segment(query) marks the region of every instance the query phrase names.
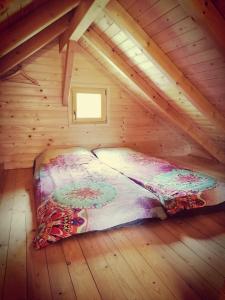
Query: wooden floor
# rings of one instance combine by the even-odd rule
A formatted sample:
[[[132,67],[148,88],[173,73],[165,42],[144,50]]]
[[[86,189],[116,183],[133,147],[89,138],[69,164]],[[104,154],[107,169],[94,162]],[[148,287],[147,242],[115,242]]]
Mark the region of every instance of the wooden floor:
[[[65,240],[42,250],[34,250],[31,244],[35,231],[34,205],[32,185],[32,169],[27,169],[5,171],[1,191],[0,214],[0,290],[2,299],[18,300],[27,299],[34,300],[63,299],[67,300],[74,299],[111,299],[115,300],[124,299],[153,299],[183,299],[187,300],[202,299],[225,299],[225,212],[219,212],[183,218],[175,218],[161,222],[153,221],[138,225],[95,233],[89,233]]]

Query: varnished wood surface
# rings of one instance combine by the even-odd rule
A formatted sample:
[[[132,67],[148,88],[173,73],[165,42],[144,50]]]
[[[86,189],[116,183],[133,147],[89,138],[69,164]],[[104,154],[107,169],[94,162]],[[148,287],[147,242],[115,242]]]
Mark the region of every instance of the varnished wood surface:
[[[0,163],[4,162],[4,168],[31,167],[34,159],[40,152],[50,147],[70,146],[81,145],[90,147],[127,145],[136,148],[150,147],[153,153],[160,155],[185,155],[199,150],[197,144],[168,122],[162,123],[160,119],[153,114],[148,114],[133,103],[132,95],[124,93],[124,88],[131,90],[129,84],[119,70],[115,71],[96,55],[91,47],[85,46],[81,39],[79,43],[85,50],[78,49],[75,55],[75,62],[73,70],[72,85],[105,87],[109,88],[110,102],[108,108],[108,124],[101,126],[68,126],[68,112],[62,105],[62,83],[65,58],[65,53],[59,54],[58,45],[50,44],[28,59],[22,65],[22,69],[27,74],[26,78],[20,74],[0,82],[0,146]],[[191,81],[219,112],[224,115],[225,111],[224,100],[225,88],[224,84],[225,72],[225,61],[213,41],[201,28],[189,14],[184,11],[177,0],[145,0],[141,1],[127,0],[118,0],[127,12],[165,53],[182,72],[187,80]],[[123,62],[132,67],[145,82],[152,80],[157,87],[158,92],[165,97],[169,104],[175,107],[180,120],[188,118],[191,125],[189,131],[195,132],[192,126],[196,124],[205,134],[213,140],[210,148],[219,147],[219,156],[224,155],[225,147],[224,132],[216,129],[212,122],[196,109],[179,89],[179,79],[175,85],[170,82],[165,74],[159,70],[143,52],[141,48],[126,33],[126,29],[113,22],[105,9],[90,27],[120,56]],[[43,6],[45,1],[40,0],[32,2],[31,16],[39,10],[38,5]],[[20,1],[11,6],[17,9],[24,7],[29,0]],[[222,0],[213,0],[222,14],[224,5]],[[122,88],[110,78],[113,71],[122,86]],[[2,15],[3,21],[5,13],[9,16],[13,14],[14,9],[9,9]],[[11,7],[10,1],[4,1],[2,8]],[[39,86],[31,83],[27,78],[31,77]],[[30,30],[29,26],[23,26],[22,31]],[[4,39],[12,39],[11,35],[6,35]],[[16,55],[10,59],[10,65],[14,60]],[[98,62],[105,66],[104,70],[100,67]],[[37,19],[43,22],[37,12]],[[86,51],[93,56],[91,60]],[[208,144],[208,138],[203,144]],[[24,50],[22,55],[24,59]]]
[[[88,233],[68,239],[38,251],[33,249],[32,242],[36,225],[32,181],[32,169],[27,169],[5,170],[1,192],[0,213],[0,298],[6,300],[16,300],[81,299],[85,300],[92,299],[164,299],[206,299],[221,300],[225,298],[225,212],[221,211],[193,216],[172,218],[162,222],[157,220],[150,221],[143,224],[109,230],[102,232]]]
[[[68,108],[63,106],[61,97],[63,74],[63,68],[65,61],[65,51],[59,55],[58,44],[52,43],[32,56],[23,67],[23,71],[32,78],[38,81],[40,86],[34,85],[21,75],[11,78],[11,81],[0,81],[0,162],[4,163],[4,168],[9,169],[32,167],[34,159],[41,152],[49,148],[60,147],[82,146],[92,148],[109,146],[128,146],[138,150],[145,148],[152,153],[157,153],[171,155],[184,155],[198,148],[197,144],[167,123],[151,112],[147,111],[135,101],[135,97],[130,95],[111,77],[109,73],[102,69],[98,62],[79,46],[75,49],[73,70],[70,87],[107,88],[108,92],[107,107],[107,124],[83,124],[69,125],[69,116],[72,117],[72,112],[68,113]]]
[[[132,67],[128,66],[124,61],[111,47],[106,45],[105,41],[99,35],[95,33],[95,31],[90,29],[83,37],[84,41],[88,44],[95,50],[108,62],[116,69],[120,69],[120,71],[127,79],[127,81],[131,81],[133,85],[137,88],[141,90],[147,97],[147,103],[160,114],[161,117],[166,117],[166,121],[169,120],[175,124],[179,128],[188,135],[196,142],[215,158],[216,158],[221,162],[225,163],[225,157],[224,153],[221,148],[216,145],[214,141],[209,138],[203,131],[187,118],[178,114],[176,109],[167,102],[165,98],[160,95],[157,90],[155,86],[154,87],[150,81],[143,80],[143,78],[136,73]],[[130,25],[130,30],[132,27]]]
[[[173,62],[186,78],[194,84],[200,93],[202,93],[224,116],[224,86],[222,83],[224,80],[224,59],[213,41],[210,37],[197,23],[190,15],[185,12],[176,0],[162,0],[136,1],[118,0],[128,13]],[[195,123],[214,139],[217,144],[224,150],[224,135],[223,131],[217,130],[213,124],[195,107],[189,101],[187,95],[177,88],[160,69],[149,60],[138,45],[133,40],[129,38],[122,26],[118,26],[108,15],[106,11],[100,16],[95,21],[93,28],[116,52],[118,52],[125,62],[130,65],[144,78],[151,79],[158,87],[160,91],[168,97],[168,101],[182,114],[186,116]],[[222,7],[222,1],[213,1],[217,4]]]

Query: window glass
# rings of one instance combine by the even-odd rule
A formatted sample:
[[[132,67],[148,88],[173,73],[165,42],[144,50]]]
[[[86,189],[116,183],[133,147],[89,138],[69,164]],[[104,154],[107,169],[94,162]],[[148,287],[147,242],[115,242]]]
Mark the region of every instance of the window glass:
[[[101,118],[102,111],[101,110],[102,103],[101,98],[101,94],[81,93],[77,93],[76,96],[76,118]]]
[[[106,94],[106,89],[100,88],[73,88],[72,91],[73,98],[72,99],[72,119],[73,123],[102,123],[106,122],[106,98],[107,92]]]

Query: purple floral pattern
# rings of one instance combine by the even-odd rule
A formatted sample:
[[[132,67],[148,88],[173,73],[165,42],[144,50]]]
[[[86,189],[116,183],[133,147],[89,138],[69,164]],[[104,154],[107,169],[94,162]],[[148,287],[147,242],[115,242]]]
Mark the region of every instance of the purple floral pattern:
[[[166,217],[165,213],[160,202],[154,194],[140,187],[118,172],[107,166],[99,160],[90,152],[84,149],[80,149],[72,148],[72,149],[48,151],[44,156],[40,156],[36,162],[35,177],[35,195],[38,208],[37,210],[38,228],[34,244],[35,248],[42,248],[61,239],[66,238],[72,235],[88,231],[101,230],[140,219],[157,217],[162,219]]]
[[[206,199],[210,198],[210,191],[217,189],[218,185],[217,181],[213,178],[204,174],[181,168],[174,164],[164,160],[149,156],[145,154],[126,148],[104,148],[100,149],[96,149],[94,152],[101,161],[112,167],[155,194],[164,206],[169,214],[173,214],[184,209],[196,208],[206,205]]]

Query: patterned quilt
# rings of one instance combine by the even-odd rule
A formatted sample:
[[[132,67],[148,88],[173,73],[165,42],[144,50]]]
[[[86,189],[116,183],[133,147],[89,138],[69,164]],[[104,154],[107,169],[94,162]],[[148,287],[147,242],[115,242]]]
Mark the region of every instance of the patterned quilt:
[[[34,244],[36,248],[41,248],[60,239],[68,237],[72,235],[90,231],[101,230],[140,219],[157,217],[162,219],[167,217],[158,198],[151,192],[135,184],[129,179],[106,165],[95,157],[92,153],[85,149],[76,147],[71,149],[62,149],[48,151],[42,154],[36,159],[35,172],[35,195],[37,206],[37,213],[38,229]]]
[[[219,182],[215,179],[202,173],[197,172],[190,170],[181,168],[174,164],[164,160],[152,157],[128,148],[102,148],[93,151],[98,158],[109,166],[119,171],[144,187],[153,193],[161,202],[165,208],[168,214],[172,215],[180,211],[187,209],[191,209],[205,206],[218,204],[225,201],[225,182]]]

